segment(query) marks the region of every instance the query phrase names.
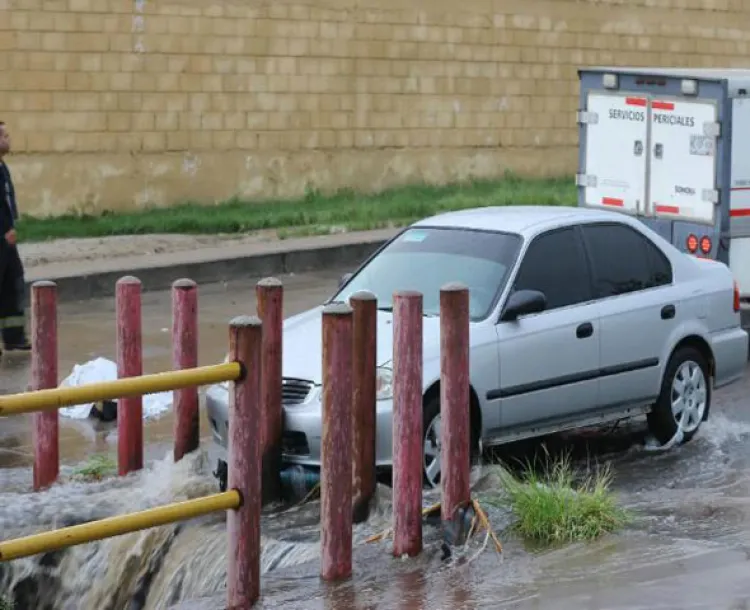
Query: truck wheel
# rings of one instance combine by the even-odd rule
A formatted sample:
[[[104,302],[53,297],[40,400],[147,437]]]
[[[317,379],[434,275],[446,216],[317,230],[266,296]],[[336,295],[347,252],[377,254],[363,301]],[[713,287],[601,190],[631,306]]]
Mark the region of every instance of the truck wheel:
[[[689,441],[695,434],[703,421],[707,419],[709,413],[711,400],[711,382],[708,365],[703,355],[695,347],[682,347],[673,353],[666,368],[659,396],[647,418],[650,431],[662,445],[672,440],[681,428],[684,443]]]

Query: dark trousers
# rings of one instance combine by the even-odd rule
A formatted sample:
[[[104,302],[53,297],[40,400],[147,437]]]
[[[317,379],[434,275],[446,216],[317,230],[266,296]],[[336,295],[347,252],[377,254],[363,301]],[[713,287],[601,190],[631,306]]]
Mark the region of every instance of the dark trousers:
[[[26,342],[24,303],[25,297],[25,285],[23,265],[17,247],[10,245],[0,239],[0,335],[5,346],[21,345]]]

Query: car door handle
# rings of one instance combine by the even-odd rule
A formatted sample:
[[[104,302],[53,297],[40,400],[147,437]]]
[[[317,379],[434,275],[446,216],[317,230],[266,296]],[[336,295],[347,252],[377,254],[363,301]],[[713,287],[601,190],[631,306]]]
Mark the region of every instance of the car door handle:
[[[579,325],[576,330],[576,336],[581,339],[590,337],[593,333],[593,326],[590,322],[586,322]]]
[[[669,304],[664,306],[661,310],[661,318],[665,320],[674,318],[676,313],[676,309],[673,304]]]

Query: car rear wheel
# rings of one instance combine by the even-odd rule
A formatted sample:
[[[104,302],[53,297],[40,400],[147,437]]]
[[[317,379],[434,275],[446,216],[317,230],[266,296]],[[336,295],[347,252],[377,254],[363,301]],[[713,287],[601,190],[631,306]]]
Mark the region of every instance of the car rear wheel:
[[[435,488],[440,485],[441,463],[441,425],[440,402],[439,397],[434,397],[427,402],[423,414],[423,475],[425,484],[429,487]],[[470,462],[476,454],[479,443],[475,433],[472,429],[470,444]]]
[[[692,347],[684,347],[677,350],[672,356],[666,368],[659,397],[648,417],[648,424],[651,432],[661,444],[669,443],[681,430],[683,442],[687,442],[695,435],[703,421],[707,419],[710,408],[711,396],[711,388],[708,363],[700,351]]]

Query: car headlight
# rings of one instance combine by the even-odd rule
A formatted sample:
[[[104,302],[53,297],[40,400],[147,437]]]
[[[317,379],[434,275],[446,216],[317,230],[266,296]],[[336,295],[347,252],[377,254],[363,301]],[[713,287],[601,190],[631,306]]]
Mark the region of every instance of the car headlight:
[[[376,371],[376,400],[384,400],[391,399],[393,395],[393,377],[391,368],[382,367],[378,367]]]

